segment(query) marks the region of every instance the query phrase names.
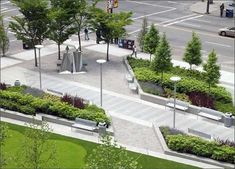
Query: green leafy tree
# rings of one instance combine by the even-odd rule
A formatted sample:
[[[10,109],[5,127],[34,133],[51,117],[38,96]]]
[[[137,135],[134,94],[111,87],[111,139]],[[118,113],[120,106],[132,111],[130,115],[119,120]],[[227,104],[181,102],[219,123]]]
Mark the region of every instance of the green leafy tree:
[[[4,169],[7,163],[7,158],[5,156],[4,148],[6,141],[9,136],[8,133],[8,129],[7,125],[1,122],[0,123],[0,151],[1,149],[0,156],[0,169]]]
[[[0,16],[0,21],[2,24],[0,26],[0,52],[2,56],[5,56],[7,51],[9,48],[9,39],[7,35],[7,33],[4,27],[2,16]]]
[[[72,16],[72,12],[70,12],[69,8],[71,4],[70,3],[72,2],[65,0],[60,0],[62,1],[54,0],[50,0],[51,8],[50,7],[50,12],[48,13],[49,23],[49,29],[48,38],[56,42],[58,47],[58,60],[61,60],[61,51],[60,47],[63,42],[67,40],[71,35],[75,33],[75,29],[72,26],[73,20]]]
[[[30,124],[28,124],[28,127],[25,132],[23,141],[22,146],[19,153],[16,158],[17,163],[19,168],[41,169],[48,168],[57,168],[56,149],[54,142],[51,140],[49,140],[51,135],[51,133],[50,135],[51,130],[48,125],[44,120],[41,125],[35,124],[34,122]]]
[[[95,8],[96,4],[97,4],[98,0],[92,1],[92,3],[91,4],[86,1],[88,0],[71,0],[70,6],[69,9],[72,15],[73,19],[73,25],[77,33],[79,45],[79,50],[82,51],[81,46],[81,30],[85,28],[85,27],[89,25],[89,20],[91,16],[92,8]]]
[[[43,40],[47,37],[48,25],[48,20],[47,16],[48,10],[48,0],[39,0],[35,1],[29,0],[12,0],[11,2],[15,4],[19,9],[20,13],[24,16],[13,16],[14,21],[9,22],[9,27],[12,32],[16,33],[16,38],[33,47],[38,44],[42,44]],[[35,62],[35,66],[37,66],[36,48],[34,48]]]
[[[160,38],[159,33],[159,32],[154,25],[155,24],[152,24],[148,32],[145,36],[144,41],[144,51],[148,52],[150,55],[150,62],[151,60],[151,55],[155,53],[157,46],[158,48]]]
[[[128,155],[128,153],[123,147],[119,147],[116,142],[112,143],[111,138],[110,136],[106,135],[101,139],[102,143],[102,144],[97,147],[98,148],[93,149],[92,153],[88,156],[86,169],[138,169],[136,168],[140,169],[142,167],[138,165],[137,159],[134,159]]]
[[[184,54],[183,60],[188,63],[189,63],[190,67],[191,70],[193,64],[198,66],[199,65],[202,63],[201,54],[201,44],[200,39],[194,31],[192,34],[192,40],[188,42],[185,53]]]
[[[209,89],[210,91],[210,87],[218,83],[219,82],[220,74],[220,65],[219,67],[216,63],[217,61],[217,57],[215,51],[213,50],[208,56],[208,60],[206,64],[203,65],[203,69],[205,72],[205,79],[206,81],[209,85]]]
[[[126,33],[125,26],[126,26],[132,23],[132,22],[131,18],[132,14],[131,12],[126,12],[112,13],[108,13],[101,9],[93,8],[92,12],[92,16],[90,22],[89,22],[95,30],[101,30],[101,35],[106,43],[107,43],[107,56],[106,60],[109,61],[109,47],[111,40],[118,37],[122,37],[126,35]]]
[[[170,70],[171,66],[172,68],[171,57],[171,50],[168,41],[167,41],[165,33],[164,34],[160,41],[159,45],[156,50],[154,56],[153,61],[151,63],[151,67],[154,71],[159,72],[161,72],[161,82],[163,82],[163,73],[166,71]]]
[[[139,46],[142,52],[144,51],[144,40],[146,33],[147,35],[148,30],[147,26],[148,27],[147,17],[144,17],[143,19],[142,28],[139,33],[138,36],[137,40],[139,44]]]

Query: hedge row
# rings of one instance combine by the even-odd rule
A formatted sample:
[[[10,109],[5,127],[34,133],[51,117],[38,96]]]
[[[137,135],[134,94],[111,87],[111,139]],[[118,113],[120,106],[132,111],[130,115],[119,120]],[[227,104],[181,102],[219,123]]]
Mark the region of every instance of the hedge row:
[[[216,160],[225,162],[234,163],[235,157],[235,151],[234,144],[231,142],[219,140],[219,142],[217,141],[218,139],[214,141],[208,141],[198,137],[188,135],[179,130],[167,127],[160,127],[161,132],[167,144],[170,149],[178,152],[185,153],[193,154],[199,156],[210,158]],[[225,143],[230,143],[228,144]]]
[[[35,112],[49,114],[61,117],[68,119],[73,120],[77,117],[81,118],[95,121],[100,122],[105,122],[110,125],[110,121],[109,119],[105,114],[104,110],[97,107],[93,105],[87,105],[85,109],[79,109],[72,106],[67,103],[59,101],[54,101],[47,99],[38,98],[28,94],[24,94],[16,92],[6,91],[0,91],[0,106],[3,108],[15,111],[18,111],[22,113],[27,114],[35,115],[37,113]]]
[[[209,94],[214,96],[215,100],[219,101],[223,101],[225,103],[230,103],[232,102],[232,98],[230,93],[229,92],[225,90],[225,88],[219,86],[211,87],[210,92],[209,92],[208,88],[208,84],[202,81],[200,81],[190,77],[182,77],[181,82],[180,80],[177,84],[177,91],[180,93],[188,93],[194,91],[196,91]],[[149,81],[155,83],[160,83],[161,79],[160,74],[158,74],[148,68],[135,68],[134,70],[136,77],[139,81]],[[173,90],[174,85],[172,81],[169,79],[175,74],[168,73],[164,73],[164,79],[162,84],[164,88],[165,87],[169,88]]]
[[[169,135],[166,137],[166,141],[169,148],[175,151],[185,153],[193,154],[199,156],[205,157],[220,161],[231,163],[235,164],[235,158],[234,160],[235,154],[235,149],[232,147],[225,145],[221,146],[216,142],[212,141],[212,142],[204,140],[198,137],[186,135],[182,135],[180,134],[178,135]]]

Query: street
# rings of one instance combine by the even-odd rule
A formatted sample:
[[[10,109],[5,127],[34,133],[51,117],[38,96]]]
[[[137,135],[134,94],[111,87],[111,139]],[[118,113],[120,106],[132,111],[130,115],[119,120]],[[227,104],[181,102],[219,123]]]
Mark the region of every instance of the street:
[[[202,44],[202,55],[204,62],[209,54],[214,48],[216,52],[218,57],[218,62],[222,70],[234,72],[234,38],[227,37],[223,37],[218,35],[218,31],[220,28],[233,26],[233,19],[231,18],[219,17],[219,12],[217,17],[204,14],[193,13],[190,8],[196,1],[144,1],[120,0],[118,8],[114,9],[114,12],[125,11],[133,11],[133,24],[127,27],[128,38],[136,40],[137,35],[140,30],[144,16],[148,17],[148,25],[155,24],[159,30],[161,35],[164,31],[170,43],[172,50],[173,59],[181,60],[184,53],[185,47],[190,39],[193,31],[197,33],[200,37]],[[21,15],[16,7],[11,4],[9,0],[4,0],[1,2],[2,6],[2,13],[4,16],[4,23],[7,28],[9,21],[13,21],[12,20],[11,16],[19,16]],[[10,48],[9,53],[12,54],[16,53],[22,50],[22,42],[17,40],[12,32],[8,29],[8,33],[10,41]],[[101,8],[106,9],[106,1],[102,1],[97,5]]]

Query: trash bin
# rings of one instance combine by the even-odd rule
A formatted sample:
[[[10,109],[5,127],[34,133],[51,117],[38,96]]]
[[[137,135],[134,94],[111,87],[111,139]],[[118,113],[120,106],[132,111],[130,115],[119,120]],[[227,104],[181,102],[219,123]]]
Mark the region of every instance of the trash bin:
[[[25,43],[23,43],[23,49],[29,49],[29,46]]]
[[[224,126],[227,127],[231,127],[233,122],[232,114],[230,113],[225,113],[224,118]]]
[[[14,86],[20,86],[21,84],[19,80],[17,80],[14,82]]]
[[[98,126],[98,130],[99,136],[104,136],[106,133],[106,123],[104,122],[99,122]]]
[[[233,9],[226,9],[226,17],[232,18],[233,16]]]

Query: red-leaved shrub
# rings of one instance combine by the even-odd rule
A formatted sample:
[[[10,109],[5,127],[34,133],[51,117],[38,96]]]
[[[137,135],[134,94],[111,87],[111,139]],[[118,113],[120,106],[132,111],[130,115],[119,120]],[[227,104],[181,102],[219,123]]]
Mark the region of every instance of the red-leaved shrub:
[[[189,97],[189,99],[193,105],[204,107],[205,107],[209,108],[214,109],[214,101],[212,97],[207,94],[195,91],[191,92],[187,94]]]

